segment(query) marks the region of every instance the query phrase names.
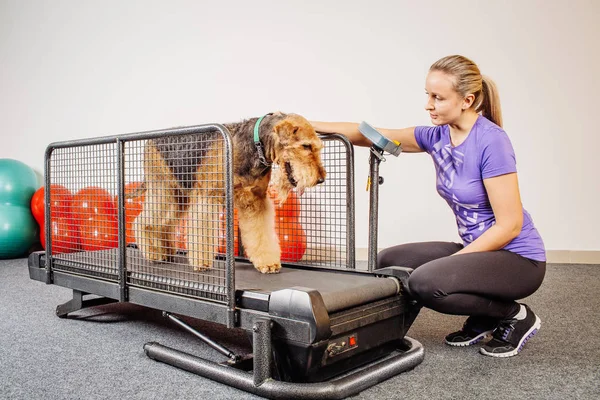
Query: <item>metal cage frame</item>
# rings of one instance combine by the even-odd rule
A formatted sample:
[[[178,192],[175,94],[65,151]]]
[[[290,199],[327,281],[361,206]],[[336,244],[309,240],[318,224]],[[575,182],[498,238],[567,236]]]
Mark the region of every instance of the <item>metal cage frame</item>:
[[[109,297],[122,302],[130,300],[131,295],[137,296],[136,284],[131,284],[128,267],[128,248],[125,235],[125,226],[126,144],[133,142],[170,136],[219,133],[225,145],[225,164],[223,168],[226,182],[225,187],[226,246],[225,257],[218,262],[225,264],[225,284],[222,303],[226,306],[227,319],[216,318],[215,322],[223,322],[229,327],[236,327],[239,322],[235,314],[236,307],[235,284],[235,260],[247,261],[244,257],[234,254],[233,183],[233,158],[231,135],[225,126],[220,124],[203,124],[192,126],[75,140],[56,142],[48,145],[45,154],[45,233],[47,240],[44,264],[47,276],[65,278],[70,288],[73,280],[86,280],[91,279],[108,281],[110,289],[103,293]],[[61,253],[53,254],[51,198],[50,188],[53,183],[53,153],[65,149],[83,148],[101,145],[113,146],[114,159],[105,159],[115,165],[116,178],[118,233],[118,247],[112,251],[117,253],[103,255],[116,262],[116,272],[96,271],[92,268],[81,269],[82,260],[71,261]],[[301,262],[281,263],[285,265],[324,269],[341,269],[356,270],[355,245],[354,164],[354,155],[353,146],[345,136],[337,134],[320,136],[325,144],[334,143],[341,146],[345,163],[344,167],[345,213],[346,234],[345,241],[345,264],[342,268],[321,263]],[[215,301],[203,295],[192,295],[200,301]],[[372,271],[374,264],[370,262],[368,271]],[[170,295],[178,296],[167,289]],[[82,166],[71,166],[76,169]]]

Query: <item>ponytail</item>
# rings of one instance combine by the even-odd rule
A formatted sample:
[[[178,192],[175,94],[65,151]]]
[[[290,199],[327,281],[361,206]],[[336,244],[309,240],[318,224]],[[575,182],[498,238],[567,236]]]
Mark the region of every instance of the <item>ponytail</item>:
[[[499,95],[495,82],[490,78],[486,76],[482,76],[482,103],[476,111],[481,112],[481,114],[502,128],[503,123]]]

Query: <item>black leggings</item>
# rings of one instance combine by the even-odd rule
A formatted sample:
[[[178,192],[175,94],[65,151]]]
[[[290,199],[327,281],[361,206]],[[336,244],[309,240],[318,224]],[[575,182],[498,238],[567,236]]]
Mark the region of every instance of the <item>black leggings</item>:
[[[381,251],[378,256],[378,268],[393,266],[403,266],[415,269],[408,279],[409,292],[426,307],[442,313],[458,315],[485,316],[500,319],[509,319],[519,312],[519,304],[514,301],[529,296],[539,288],[545,275],[546,263],[529,259],[507,250],[503,250],[452,255],[463,248],[461,244],[446,242],[426,242],[399,245]]]

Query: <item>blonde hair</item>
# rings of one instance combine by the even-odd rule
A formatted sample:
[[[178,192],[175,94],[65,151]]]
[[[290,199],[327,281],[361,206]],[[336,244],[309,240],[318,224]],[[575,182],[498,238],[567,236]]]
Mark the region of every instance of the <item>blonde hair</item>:
[[[493,80],[487,76],[483,76],[475,63],[466,57],[458,55],[453,55],[442,58],[431,65],[430,71],[440,71],[454,77],[454,88],[461,96],[465,97],[469,94],[473,94],[475,97],[472,107],[479,113],[501,127],[503,122],[499,96],[497,88]]]

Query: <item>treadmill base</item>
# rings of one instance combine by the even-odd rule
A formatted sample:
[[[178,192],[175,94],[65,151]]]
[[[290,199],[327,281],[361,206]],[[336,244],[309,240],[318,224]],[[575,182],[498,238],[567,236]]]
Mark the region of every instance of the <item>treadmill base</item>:
[[[424,348],[418,341],[405,336],[402,342],[406,348],[398,349],[396,353],[357,369],[340,377],[324,382],[314,383],[294,383],[278,381],[272,378],[271,373],[272,367],[270,331],[271,321],[267,319],[262,319],[257,321],[253,331],[253,337],[255,353],[253,362],[254,368],[252,372],[248,372],[220,364],[153,342],[146,343],[143,348],[148,357],[215,381],[261,396],[272,399],[342,399],[356,394],[396,375],[413,368],[422,362],[424,357]]]

